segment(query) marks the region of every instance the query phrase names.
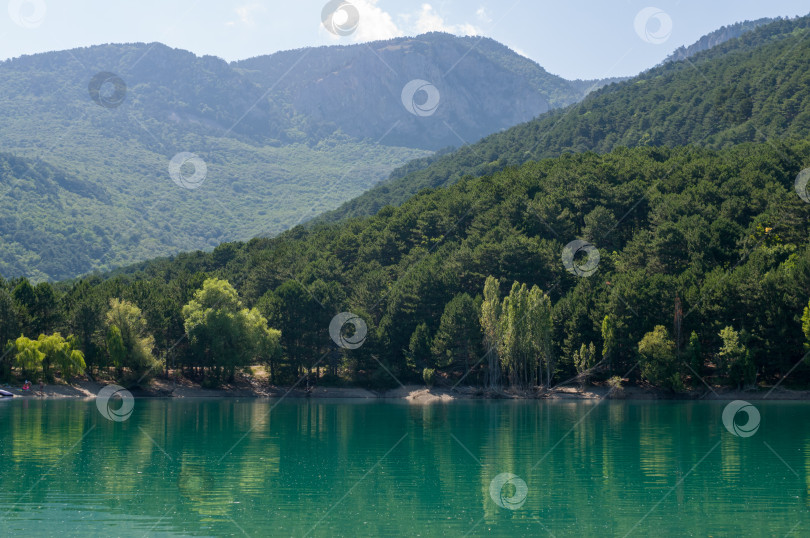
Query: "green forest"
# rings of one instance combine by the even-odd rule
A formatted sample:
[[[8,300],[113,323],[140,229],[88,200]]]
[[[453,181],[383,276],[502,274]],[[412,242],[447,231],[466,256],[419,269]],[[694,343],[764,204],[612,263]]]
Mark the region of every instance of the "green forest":
[[[610,85],[592,93],[580,103],[544,114],[534,120],[489,136],[479,142],[462,147],[458,151],[421,159],[393,172],[390,178],[362,195],[323,215],[320,220],[337,220],[350,216],[372,215],[385,205],[402,203],[421,189],[450,185],[468,175],[481,176],[533,160],[584,151],[607,152],[619,147],[699,145],[717,149],[744,142],[763,142],[769,139],[810,136],[810,42],[807,38],[810,27],[810,16],[789,20],[778,20],[682,61],[665,63],[624,82]]]
[[[57,283],[21,278],[0,279],[0,377],[53,380],[81,374],[142,387],[157,375],[182,375],[213,388],[261,366],[274,386],[300,383],[385,389],[404,383],[520,390],[574,383],[639,384],[673,392],[729,387],[808,386],[810,341],[810,171],[809,17],[776,20],[683,60],[667,62],[628,81],[602,88],[578,104],[544,115],[455,152],[447,150],[407,164],[380,185],[338,211],[274,237],[219,244],[212,252],[191,252]],[[65,189],[84,199],[103,199],[107,192],[56,168],[5,155],[3,167],[19,179],[11,192],[37,196]],[[40,256],[58,265],[66,247],[56,241]],[[78,249],[73,257],[95,256],[93,249]]]
[[[711,386],[749,387],[775,385],[790,371],[786,386],[807,385],[810,369],[801,362],[810,345],[810,206],[800,173],[810,165],[810,141],[798,140],[760,144],[746,143],[719,150],[692,146],[620,148],[606,154],[587,152],[530,162],[479,178],[466,178],[447,188],[424,190],[398,208],[386,207],[372,217],[294,229],[276,238],[222,244],[211,253],[197,252],[151,261],[121,271],[53,284],[11,279],[0,284],[0,341],[5,342],[2,375],[57,376],[83,369],[90,375],[112,376],[131,385],[170,369],[216,387],[252,364],[266,364],[274,384],[292,385],[306,373],[316,383],[387,388],[398,382],[516,388],[572,382],[641,383],[674,391]],[[341,349],[329,335],[330,320],[339,312],[351,312],[365,320],[369,334],[358,349]],[[568,245],[577,240],[592,246],[574,251]]]

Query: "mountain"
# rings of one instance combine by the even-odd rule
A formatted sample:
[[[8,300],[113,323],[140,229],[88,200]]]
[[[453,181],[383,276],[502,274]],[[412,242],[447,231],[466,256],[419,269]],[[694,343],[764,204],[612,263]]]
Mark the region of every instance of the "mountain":
[[[700,52],[706,51],[730,40],[737,38],[746,33],[755,29],[760,26],[771,23],[777,20],[783,20],[780,18],[763,18],[753,21],[745,21],[722,27],[702,37],[696,42],[689,46],[682,46],[669,55],[665,61],[680,61],[691,57]]]
[[[431,156],[409,164],[363,195],[320,217],[327,221],[373,214],[385,205],[402,203],[421,189],[449,185],[468,175],[479,176],[529,161],[570,152],[594,151],[607,152],[617,147],[697,144],[717,148],[746,141],[810,135],[810,41],[807,37],[810,25],[810,16],[791,20],[779,20],[759,27],[711,49],[696,54],[688,61],[667,62],[632,79],[611,85],[590,94],[581,102],[562,110],[557,110],[439,157]]]
[[[610,81],[569,81],[550,74],[537,64],[489,38],[459,37],[435,32],[416,37],[400,38],[366,44],[287,51],[237,62],[233,65],[258,86],[271,88],[269,95],[271,104],[278,104],[278,110],[288,107],[303,118],[289,118],[308,136],[316,136],[318,129],[337,129],[355,138],[373,140],[384,144],[435,150],[447,146],[458,146],[530,119],[552,108],[558,108],[579,101],[590,90],[596,89]],[[403,90],[412,80],[422,80],[432,86],[438,106],[422,115],[409,114],[403,106]],[[408,98],[423,102],[428,98],[425,92]]]
[[[113,298],[136,304],[154,343],[153,354],[180,369],[214,372],[233,365],[234,354],[203,352],[187,339],[182,309],[203,286],[228,298],[228,307],[212,306],[212,319],[247,306],[250,317],[280,330],[280,353],[259,351],[277,383],[292,384],[312,373],[319,384],[359,384],[380,388],[404,382],[484,384],[500,365],[504,382],[526,387],[542,365],[550,385],[586,373],[615,386],[628,378],[673,391],[710,385],[747,386],[788,382],[806,387],[810,370],[800,367],[810,341],[810,213],[807,186],[810,156],[808,92],[810,49],[808,18],[770,23],[682,62],[669,62],[630,81],[603,88],[576,105],[487,138],[477,145],[405,165],[399,178],[407,180],[424,164],[439,187],[421,190],[398,207],[384,206],[372,216],[295,227],[276,237],[224,243],[209,253],[198,251],[146,262],[87,278],[33,287],[23,279],[0,281],[0,340],[49,333],[73,334],[91,369],[112,365],[103,318]],[[82,201],[105,198],[65,167],[4,155],[4,174],[13,178],[16,191],[58,205],[55,191]],[[356,349],[339,351],[333,321],[352,313]],[[222,342],[238,341],[244,330],[219,326]],[[484,344],[484,334],[497,345],[495,355]],[[242,353],[244,367],[258,356]],[[0,366],[8,372],[13,353]]]
[[[231,64],[211,56],[201,57],[157,43],[97,46],[21,57],[0,63],[0,148],[8,159],[29,164],[0,169],[0,183],[10,194],[0,199],[0,274],[8,277],[25,275],[35,280],[62,279],[186,250],[211,249],[222,242],[276,234],[358,195],[389,175],[392,170],[445,145],[458,145],[535,116],[551,107],[566,105],[583,97],[582,81],[567,82],[494,41],[430,34],[422,36],[348,47],[324,47],[284,52]],[[30,190],[32,170],[49,170],[48,174],[69,179],[99,196],[82,197],[58,182],[47,197]],[[413,85],[413,99],[403,104],[402,90],[413,79],[429,79],[434,86]],[[439,92],[438,108],[424,111],[426,93]],[[36,237],[47,230],[56,231],[49,240]]]

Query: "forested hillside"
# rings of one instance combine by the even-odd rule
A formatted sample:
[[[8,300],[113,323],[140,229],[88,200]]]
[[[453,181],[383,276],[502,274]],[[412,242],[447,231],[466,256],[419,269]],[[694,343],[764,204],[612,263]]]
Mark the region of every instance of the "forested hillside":
[[[689,61],[669,62],[648,71],[629,81],[611,85],[588,96],[584,101],[563,110],[554,111],[429,162],[429,166],[405,174],[395,170],[390,179],[321,218],[328,220],[372,214],[385,205],[401,203],[423,188],[453,184],[466,175],[479,176],[536,159],[589,150],[604,152],[620,147],[697,144],[713,148],[725,147],[736,143],[810,134],[810,41],[807,37],[810,25],[810,16],[792,20],[778,20],[692,57]]]
[[[29,189],[31,178],[0,169],[0,186],[6,194],[0,201],[0,275],[56,280],[187,250],[210,249],[225,241],[273,235],[355,197],[389,175],[392,170],[445,145],[463,145],[458,136],[472,140],[579,99],[585,92],[576,84],[549,74],[535,63],[488,39],[470,53],[470,40],[441,34],[347,47],[327,47],[298,50],[231,64],[213,56],[201,57],[157,43],[108,45],[31,55],[0,62],[0,150],[80,182],[104,197],[82,197],[60,184],[44,198]],[[418,116],[403,103],[402,91],[412,78],[430,79],[440,96],[438,108]],[[176,155],[198,158],[173,175],[169,166]],[[417,106],[424,90],[413,94]],[[399,74],[389,71],[377,55]]]
[[[279,237],[220,245],[210,254],[199,252],[146,263],[117,274],[33,288],[24,281],[6,281],[0,290],[0,340],[13,341],[21,332],[32,339],[58,330],[83,352],[89,369],[130,366],[114,359],[122,345],[112,328],[120,311],[137,312],[133,348],[147,349],[158,364],[169,364],[215,383],[231,369],[265,360],[276,383],[294,383],[301,373],[317,366],[320,383],[355,383],[378,387],[424,378],[427,382],[483,384],[499,379],[507,385],[556,384],[580,373],[599,377],[624,376],[675,390],[708,382],[735,386],[776,382],[802,359],[810,340],[810,204],[802,171],[810,165],[810,141],[743,144],[718,151],[699,147],[618,149],[603,155],[591,152],[542,160],[433,191],[426,190],[398,208],[386,208],[373,217],[307,229],[299,227]],[[330,322],[338,312],[350,312],[363,319],[369,333],[356,349],[338,351],[330,337]],[[280,330],[280,351],[257,335],[255,348],[245,349],[245,329],[254,326]],[[4,362],[6,371],[31,344],[27,339],[9,347]],[[791,373],[790,383],[805,383],[810,370],[801,365]],[[216,354],[200,348],[215,334]]]

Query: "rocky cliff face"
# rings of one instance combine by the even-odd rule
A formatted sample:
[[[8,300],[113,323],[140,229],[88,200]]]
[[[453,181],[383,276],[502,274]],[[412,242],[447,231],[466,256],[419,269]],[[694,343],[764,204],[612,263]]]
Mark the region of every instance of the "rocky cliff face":
[[[712,48],[725,42],[738,37],[761,26],[777,20],[772,18],[763,18],[753,21],[745,21],[736,23],[732,25],[724,26],[719,29],[704,36],[699,40],[693,44],[687,47],[681,47],[674,51],[666,60],[667,62],[680,61],[693,56],[698,53]]]

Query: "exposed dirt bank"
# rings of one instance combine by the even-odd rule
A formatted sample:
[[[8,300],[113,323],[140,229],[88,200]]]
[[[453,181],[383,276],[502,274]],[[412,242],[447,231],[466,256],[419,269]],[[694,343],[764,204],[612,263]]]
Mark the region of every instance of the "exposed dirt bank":
[[[401,399],[413,404],[426,404],[447,402],[466,399],[531,399],[576,400],[612,399],[639,400],[810,400],[810,391],[797,391],[779,388],[772,391],[768,388],[744,391],[717,388],[675,393],[647,387],[630,386],[612,391],[606,386],[562,387],[546,390],[541,388],[527,391],[488,391],[475,387],[446,388],[411,385],[385,391],[376,391],[360,388],[315,387],[308,389],[299,387],[278,387],[247,380],[217,389],[207,389],[187,380],[175,382],[157,378],[147,389],[132,389],[131,393],[137,398],[160,397],[175,398],[287,398],[346,399]],[[0,388],[13,393],[16,397],[38,399],[80,399],[93,398],[107,384],[82,380],[69,384],[34,385],[31,391],[25,392],[18,386],[5,385]]]

